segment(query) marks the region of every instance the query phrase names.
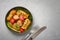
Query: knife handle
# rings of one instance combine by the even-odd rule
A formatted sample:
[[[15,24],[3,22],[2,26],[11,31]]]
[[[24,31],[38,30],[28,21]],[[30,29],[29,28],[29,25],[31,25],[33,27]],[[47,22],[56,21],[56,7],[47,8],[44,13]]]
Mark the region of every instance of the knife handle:
[[[28,40],[32,40],[34,39],[30,37]]]

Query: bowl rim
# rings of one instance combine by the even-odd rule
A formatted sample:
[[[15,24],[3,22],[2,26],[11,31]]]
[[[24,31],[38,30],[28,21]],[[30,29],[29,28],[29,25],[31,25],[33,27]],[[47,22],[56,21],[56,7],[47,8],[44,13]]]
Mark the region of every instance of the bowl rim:
[[[27,8],[21,6],[18,6],[14,7],[9,10],[8,11],[5,17],[5,24],[7,28],[15,32],[20,33],[21,33],[21,32],[14,29],[15,28],[8,27],[7,22],[6,24],[6,20],[7,16],[12,9],[20,7],[18,8],[21,8],[26,9],[32,17],[31,23],[30,26],[32,26],[33,22],[33,17],[31,13]],[[24,30],[23,34],[25,32]],[[29,28],[26,30],[27,31]]]

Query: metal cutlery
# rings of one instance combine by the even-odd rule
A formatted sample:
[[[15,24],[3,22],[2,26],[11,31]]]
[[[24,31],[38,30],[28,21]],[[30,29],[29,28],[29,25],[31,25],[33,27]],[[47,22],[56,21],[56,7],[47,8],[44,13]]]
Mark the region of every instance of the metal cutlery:
[[[27,36],[21,40],[31,40],[35,38],[37,36],[44,30],[46,29],[46,26],[44,26],[41,28],[38,26],[36,26],[32,28],[29,34],[27,34]]]

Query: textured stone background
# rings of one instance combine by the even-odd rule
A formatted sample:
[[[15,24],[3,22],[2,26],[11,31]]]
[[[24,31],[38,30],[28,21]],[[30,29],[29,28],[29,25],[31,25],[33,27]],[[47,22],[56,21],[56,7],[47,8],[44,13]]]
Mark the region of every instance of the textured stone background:
[[[38,36],[33,40],[60,40],[60,0],[0,0],[0,40],[21,40],[21,38],[23,38],[26,34],[25,35],[21,35],[14,33],[13,33],[9,30],[8,29],[5,24],[5,16],[8,11],[9,10],[14,7],[17,6],[22,6],[28,9],[28,11],[29,9],[31,13],[32,13],[34,21],[33,23],[33,27],[35,25],[40,25],[41,26],[46,25],[47,27],[48,28],[44,31]]]

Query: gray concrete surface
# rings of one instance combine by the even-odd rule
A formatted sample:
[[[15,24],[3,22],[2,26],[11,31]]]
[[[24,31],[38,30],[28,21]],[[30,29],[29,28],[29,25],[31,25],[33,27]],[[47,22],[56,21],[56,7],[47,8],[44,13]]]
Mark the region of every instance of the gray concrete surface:
[[[60,0],[0,0],[0,40],[21,40],[26,34],[25,35],[21,35],[14,33],[13,33],[9,30],[8,29],[5,24],[5,18],[6,14],[8,11],[9,10],[14,7],[17,6],[22,6],[28,9],[28,11],[29,9],[31,13],[32,13],[34,21],[33,24],[33,26],[36,25],[44,26],[45,24],[47,27],[47,29],[37,36],[34,40],[60,40]]]

